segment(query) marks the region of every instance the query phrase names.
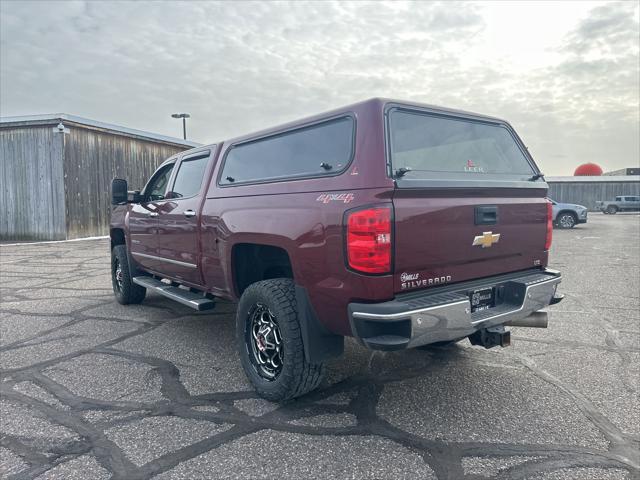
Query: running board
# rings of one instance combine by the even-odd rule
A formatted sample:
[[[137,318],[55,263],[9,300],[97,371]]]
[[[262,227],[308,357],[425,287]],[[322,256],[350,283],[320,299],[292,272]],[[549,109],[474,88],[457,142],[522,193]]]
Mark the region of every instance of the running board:
[[[200,311],[213,309],[215,305],[214,301],[201,295],[182,288],[172,286],[161,282],[161,281],[149,276],[139,276],[131,278],[134,283],[171,299],[196,310]]]

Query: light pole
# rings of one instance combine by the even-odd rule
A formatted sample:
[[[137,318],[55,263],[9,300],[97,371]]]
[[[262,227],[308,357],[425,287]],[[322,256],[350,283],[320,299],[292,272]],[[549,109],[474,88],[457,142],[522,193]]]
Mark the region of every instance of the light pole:
[[[186,118],[190,118],[190,115],[187,113],[175,113],[171,115],[174,118],[182,118],[183,128],[183,139],[186,140]]]

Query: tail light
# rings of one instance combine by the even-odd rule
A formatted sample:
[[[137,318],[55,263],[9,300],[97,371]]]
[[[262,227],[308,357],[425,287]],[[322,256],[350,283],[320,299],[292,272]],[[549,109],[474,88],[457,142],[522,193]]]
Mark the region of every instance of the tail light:
[[[550,248],[552,243],[553,227],[553,219],[552,204],[547,199],[547,223],[546,238],[544,250],[548,251]]]
[[[355,211],[348,213],[346,224],[346,242],[347,258],[349,267],[357,271],[370,274],[382,274],[391,272],[391,240],[392,214],[390,206],[379,206]]]

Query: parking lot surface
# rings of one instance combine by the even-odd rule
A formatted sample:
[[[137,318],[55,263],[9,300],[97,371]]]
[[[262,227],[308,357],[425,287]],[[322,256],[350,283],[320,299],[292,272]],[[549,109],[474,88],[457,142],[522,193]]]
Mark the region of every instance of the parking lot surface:
[[[326,380],[318,391],[282,406],[257,398],[244,377],[234,347],[234,304],[220,303],[213,312],[198,313],[151,293],[142,305],[123,307],[113,300],[110,281],[108,240],[0,246],[0,337],[1,401],[0,478],[78,479],[323,478],[520,479],[640,479],[640,299],[640,217],[636,215],[591,215],[587,224],[568,231],[555,231],[551,266],[563,271],[565,300],[552,308],[549,329],[512,328],[513,347],[487,350],[462,342],[453,346],[393,353],[371,352],[348,340],[344,357],[330,362]]]

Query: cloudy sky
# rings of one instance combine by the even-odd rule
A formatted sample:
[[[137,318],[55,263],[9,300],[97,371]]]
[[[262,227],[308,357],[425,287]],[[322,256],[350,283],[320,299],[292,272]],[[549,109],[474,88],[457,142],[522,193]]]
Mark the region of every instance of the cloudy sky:
[[[496,115],[511,121],[547,175],[571,174],[577,164],[588,161],[598,162],[607,170],[639,165],[640,15],[637,1],[613,2],[372,3],[186,2],[37,2],[0,1],[0,116],[63,112],[173,136],[181,136],[180,122],[169,117],[172,112],[189,112],[188,136],[199,143],[216,141],[375,96],[412,100]]]

